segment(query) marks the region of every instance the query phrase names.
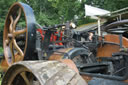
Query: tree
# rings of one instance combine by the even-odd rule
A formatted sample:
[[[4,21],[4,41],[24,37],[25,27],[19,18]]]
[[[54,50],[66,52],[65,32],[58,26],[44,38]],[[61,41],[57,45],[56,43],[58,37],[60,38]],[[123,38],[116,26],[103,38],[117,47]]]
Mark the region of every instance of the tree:
[[[127,5],[128,1],[128,0],[86,0],[86,3],[90,5],[98,7],[111,11],[115,11],[123,8],[128,7],[128,3]]]
[[[3,30],[4,26],[5,19],[7,15],[9,7],[16,1],[14,0],[9,0],[11,1],[5,0],[0,0],[0,31]]]
[[[60,23],[68,21],[74,20],[74,16],[76,16],[76,15],[80,18],[82,17],[83,19],[84,15],[84,6],[85,0],[81,0],[83,1],[81,2],[78,0],[28,0],[27,3],[29,3],[29,4],[34,10],[35,15],[38,22],[42,25],[51,25]],[[26,0],[23,1],[26,2]],[[20,0],[22,1],[24,0]]]

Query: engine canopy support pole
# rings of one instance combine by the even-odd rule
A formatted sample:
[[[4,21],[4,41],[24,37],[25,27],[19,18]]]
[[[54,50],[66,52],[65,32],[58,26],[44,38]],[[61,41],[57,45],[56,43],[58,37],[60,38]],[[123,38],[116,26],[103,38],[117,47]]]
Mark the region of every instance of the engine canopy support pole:
[[[102,19],[98,18],[98,35],[101,36],[101,30],[100,23],[101,25],[100,20]]]

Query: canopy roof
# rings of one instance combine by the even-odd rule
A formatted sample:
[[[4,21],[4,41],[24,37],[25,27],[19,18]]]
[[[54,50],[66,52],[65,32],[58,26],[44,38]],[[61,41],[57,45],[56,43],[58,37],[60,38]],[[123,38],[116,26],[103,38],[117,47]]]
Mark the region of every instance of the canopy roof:
[[[88,5],[85,4],[85,16],[92,16],[90,17],[96,18],[97,16],[101,16],[106,15],[110,16],[110,11],[105,10],[100,8],[98,8]]]

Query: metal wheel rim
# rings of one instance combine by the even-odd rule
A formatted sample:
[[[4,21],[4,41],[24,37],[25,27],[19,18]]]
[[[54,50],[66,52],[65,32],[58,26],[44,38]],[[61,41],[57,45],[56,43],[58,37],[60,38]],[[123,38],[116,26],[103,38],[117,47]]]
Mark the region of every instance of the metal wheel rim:
[[[12,74],[11,72],[9,77],[8,75],[8,80],[7,78],[8,81],[1,84],[5,85],[3,84],[8,85],[41,85],[39,81],[38,80],[30,70],[23,66],[19,65],[19,67],[15,68]],[[30,75],[27,75],[28,74]]]
[[[28,49],[29,51],[33,52],[35,47],[34,48],[35,40],[35,33],[36,35],[35,31],[36,33],[35,28],[35,19],[32,8],[28,6],[29,5],[22,3],[17,3],[19,2],[15,3],[14,6],[13,4],[9,10],[9,12],[6,19],[4,30],[3,42],[4,52],[5,58],[9,66],[15,62],[24,60],[25,59],[29,59],[30,57],[30,52],[28,54]],[[18,19],[19,20],[21,15],[20,10],[22,10],[22,12],[24,15],[25,22],[26,26],[25,29],[21,30],[17,30],[20,32],[14,32],[16,29],[16,24],[18,23]],[[16,36],[14,35],[18,35],[23,33],[25,33],[25,43],[24,50],[20,50],[22,49],[17,45],[15,38]],[[15,11],[18,11],[19,10],[18,16],[17,16],[15,20],[14,21],[12,16],[15,15]],[[16,55],[14,52],[13,48],[14,48],[19,52],[17,53],[19,54],[17,58]],[[33,43],[33,47],[32,47],[28,44],[31,42]],[[11,37],[12,37],[11,43],[9,40],[9,39],[6,38]],[[31,18],[31,20],[28,19]],[[13,31],[12,32],[12,33],[9,32]],[[8,44],[9,42],[9,45],[6,44]],[[32,30],[34,31],[31,31]],[[30,36],[31,35],[33,36]]]

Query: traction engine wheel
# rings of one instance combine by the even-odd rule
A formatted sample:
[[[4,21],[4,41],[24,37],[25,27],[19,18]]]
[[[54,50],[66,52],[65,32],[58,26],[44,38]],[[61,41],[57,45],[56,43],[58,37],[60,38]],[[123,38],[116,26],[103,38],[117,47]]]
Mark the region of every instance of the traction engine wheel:
[[[63,64],[61,61],[60,63],[60,61],[22,61],[12,65],[8,70],[5,75],[2,82],[2,85],[87,85],[87,84],[82,78],[79,74],[70,68],[71,64],[70,66],[67,65],[65,65],[73,61],[69,61],[68,59],[68,63],[65,60]],[[65,63],[66,62],[66,64],[64,64]]]
[[[16,2],[18,3],[13,4],[10,9],[6,19],[4,30],[3,42],[4,52],[5,57],[6,61],[9,66],[13,63],[19,61],[25,60],[27,59],[31,59],[31,57],[29,57],[33,54],[31,53],[34,53],[36,37],[35,38],[36,32],[35,26],[34,22],[35,24],[35,19],[32,8],[26,4],[22,3],[18,2],[20,3]]]

